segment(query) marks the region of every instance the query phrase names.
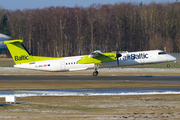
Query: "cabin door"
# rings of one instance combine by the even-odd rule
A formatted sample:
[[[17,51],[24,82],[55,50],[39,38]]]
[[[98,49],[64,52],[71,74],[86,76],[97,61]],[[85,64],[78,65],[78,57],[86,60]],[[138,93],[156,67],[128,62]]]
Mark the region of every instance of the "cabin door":
[[[61,67],[60,65],[61,69],[61,70],[65,70],[66,68],[65,62],[63,61],[60,63]]]

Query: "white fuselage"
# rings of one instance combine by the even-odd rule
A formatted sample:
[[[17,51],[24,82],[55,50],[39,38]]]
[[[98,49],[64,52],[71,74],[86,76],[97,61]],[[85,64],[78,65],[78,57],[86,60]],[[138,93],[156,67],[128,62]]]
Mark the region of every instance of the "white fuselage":
[[[84,56],[76,56],[72,57],[66,57],[54,60],[41,61],[32,63],[27,63],[14,65],[14,67],[32,69],[38,70],[53,71],[70,71],[83,70],[90,69],[94,68],[94,63],[86,64],[80,64],[76,63]],[[168,54],[165,54],[163,51],[159,50],[150,50],[152,51],[147,51],[131,52],[121,53],[122,56],[118,58],[119,66],[135,65],[142,64],[160,63],[164,62],[175,61],[176,59],[176,58]],[[118,66],[117,63],[117,61],[112,61],[114,62],[104,62],[99,66],[103,68],[106,67],[114,67]]]

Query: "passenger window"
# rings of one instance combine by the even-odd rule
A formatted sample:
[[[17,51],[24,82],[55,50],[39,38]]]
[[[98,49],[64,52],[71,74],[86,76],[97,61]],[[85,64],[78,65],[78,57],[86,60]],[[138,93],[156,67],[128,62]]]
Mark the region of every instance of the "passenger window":
[[[164,52],[159,52],[158,55],[163,55],[167,53]]]

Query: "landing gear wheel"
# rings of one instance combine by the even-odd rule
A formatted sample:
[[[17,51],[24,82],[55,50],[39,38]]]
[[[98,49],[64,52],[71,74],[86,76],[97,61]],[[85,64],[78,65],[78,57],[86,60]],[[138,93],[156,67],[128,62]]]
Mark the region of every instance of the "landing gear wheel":
[[[170,66],[170,64],[167,64],[168,69]]]
[[[95,71],[93,72],[93,76],[97,76],[98,75],[98,71],[99,65],[94,65]]]
[[[93,74],[93,76],[97,76],[98,75],[98,71],[94,71]]]

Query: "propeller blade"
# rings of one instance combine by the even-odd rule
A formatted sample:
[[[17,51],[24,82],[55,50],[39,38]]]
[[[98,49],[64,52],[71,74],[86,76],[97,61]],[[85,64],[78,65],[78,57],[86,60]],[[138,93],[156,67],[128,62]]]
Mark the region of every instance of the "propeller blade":
[[[117,57],[117,63],[119,67],[119,61]]]
[[[122,56],[119,52],[117,48],[116,57],[116,58],[118,66],[119,66],[119,59],[118,58]]]

